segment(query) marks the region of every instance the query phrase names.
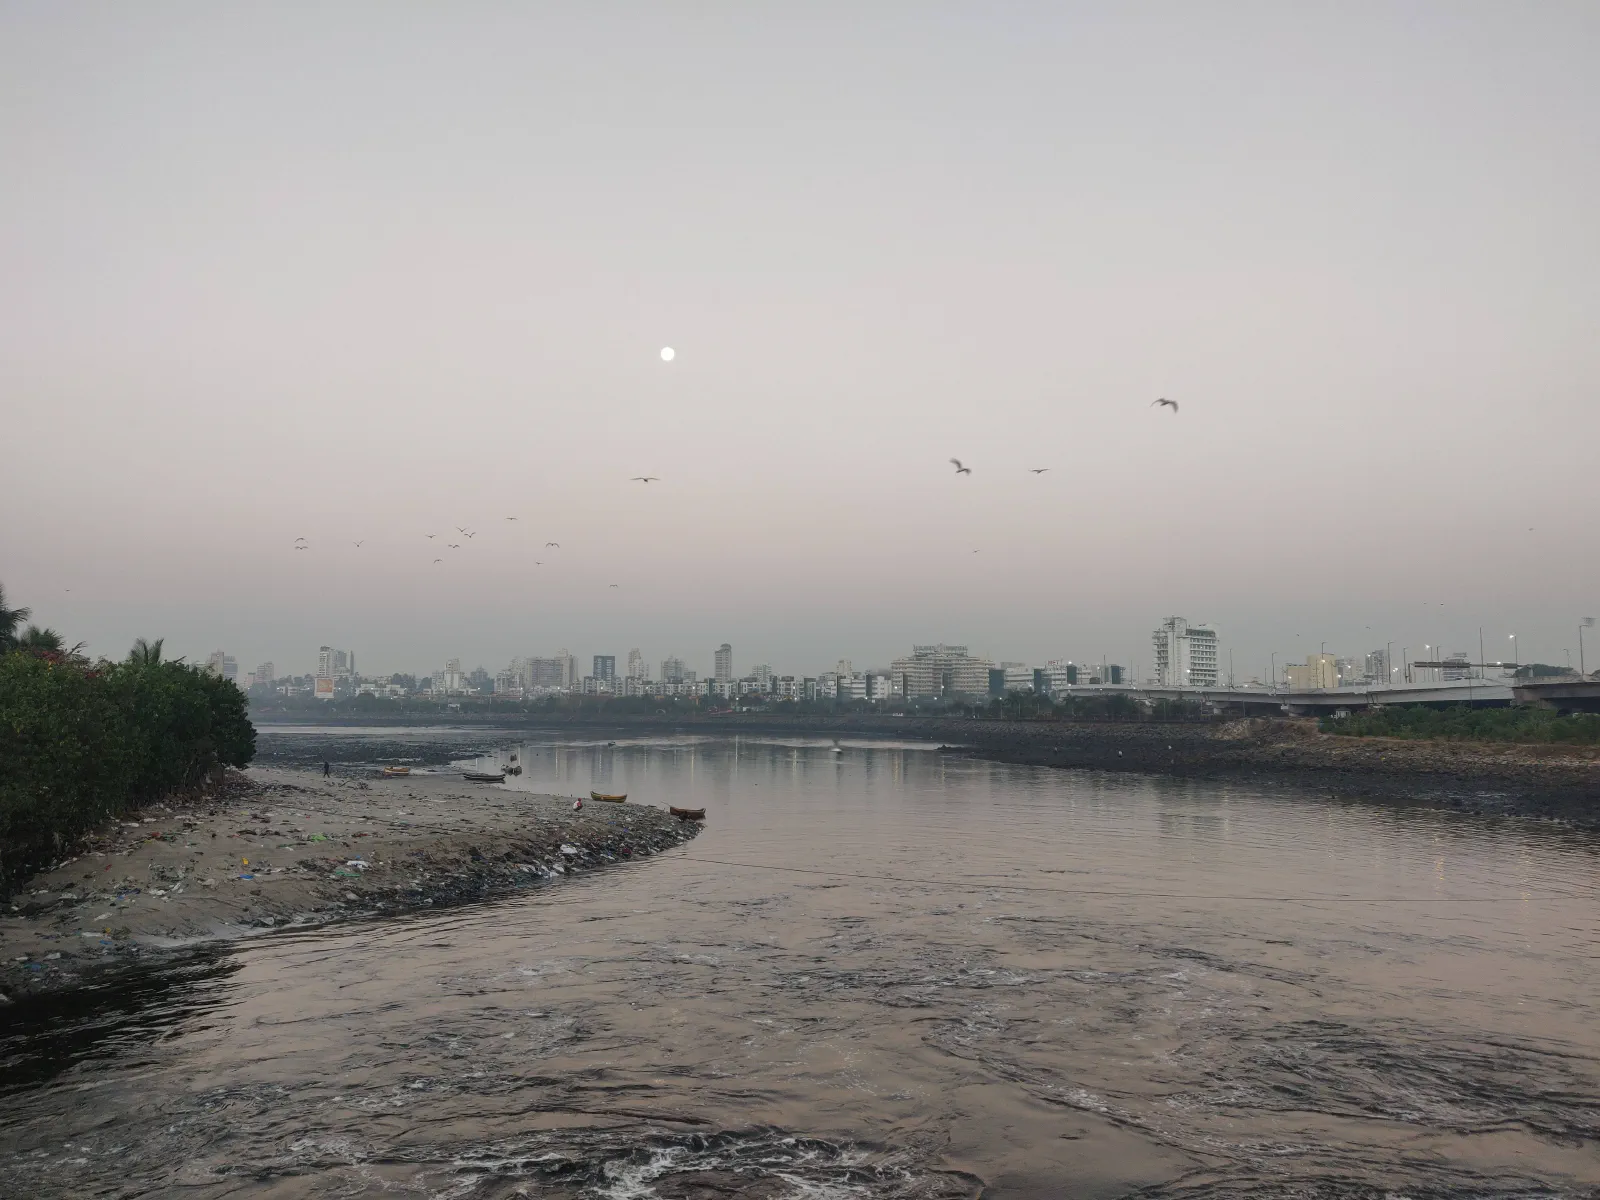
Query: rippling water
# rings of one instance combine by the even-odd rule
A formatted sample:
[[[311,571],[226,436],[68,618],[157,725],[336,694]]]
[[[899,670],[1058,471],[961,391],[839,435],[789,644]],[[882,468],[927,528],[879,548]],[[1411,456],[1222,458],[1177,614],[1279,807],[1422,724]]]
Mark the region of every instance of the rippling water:
[[[612,746],[526,743],[519,787],[547,792],[628,791],[634,801],[706,806],[706,830],[683,849],[499,903],[386,923],[265,938],[146,985],[112,1007],[65,1009],[0,1039],[0,1195],[587,1197],[1505,1196],[1592,1195],[1600,1184],[1600,1023],[1594,1011],[1600,875],[1595,841],[1544,827],[1328,802],[1260,790],[990,764],[908,745],[653,739]],[[296,734],[267,734],[266,757],[294,758]],[[352,735],[345,758],[363,759],[371,742]]]

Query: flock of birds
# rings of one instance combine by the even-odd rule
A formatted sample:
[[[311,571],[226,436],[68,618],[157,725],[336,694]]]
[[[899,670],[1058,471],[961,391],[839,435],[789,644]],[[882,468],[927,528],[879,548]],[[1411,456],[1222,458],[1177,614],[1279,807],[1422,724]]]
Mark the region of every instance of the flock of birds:
[[[1166,407],[1175,415],[1179,410],[1178,402],[1167,398],[1159,398],[1151,403],[1151,407]],[[972,475],[972,468],[965,465],[960,459],[952,457],[947,461],[954,466],[956,475]],[[629,478],[631,482],[646,484],[662,480],[657,476],[642,475]],[[455,532],[469,541],[477,536],[478,531],[458,526]],[[293,549],[297,551],[310,550],[310,544],[305,537],[295,538]],[[1030,473],[1041,475],[1050,471],[1049,467],[1027,468]],[[560,549],[560,542],[550,541],[545,543],[545,549]],[[452,550],[462,549],[465,543],[446,543],[446,548]],[[360,550],[366,539],[353,541],[354,548]],[[441,565],[445,560],[441,556],[432,560],[433,565]],[[517,516],[506,516],[505,521],[510,523],[519,521]],[[439,535],[428,532],[424,536],[430,541]],[[663,361],[671,361],[668,353],[663,351]],[[542,560],[534,560],[535,567],[544,565]],[[618,583],[610,583],[609,588],[620,588]],[[973,550],[974,555],[980,551]]]

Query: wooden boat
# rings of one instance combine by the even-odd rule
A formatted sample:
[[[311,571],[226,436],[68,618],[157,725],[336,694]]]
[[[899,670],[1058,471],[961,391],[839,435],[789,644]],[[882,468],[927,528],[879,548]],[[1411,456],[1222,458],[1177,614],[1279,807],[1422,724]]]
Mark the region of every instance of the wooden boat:
[[[404,766],[387,766],[382,769],[383,776],[391,778],[409,776],[411,768]]]
[[[699,821],[705,819],[705,808],[692,809],[669,806],[669,813],[681,820],[688,820]]]
[[[463,776],[467,781],[478,782],[503,782],[505,778],[504,772],[490,772],[462,771]]]
[[[604,794],[597,791],[591,791],[591,799],[597,801],[621,803],[626,801],[628,794]]]

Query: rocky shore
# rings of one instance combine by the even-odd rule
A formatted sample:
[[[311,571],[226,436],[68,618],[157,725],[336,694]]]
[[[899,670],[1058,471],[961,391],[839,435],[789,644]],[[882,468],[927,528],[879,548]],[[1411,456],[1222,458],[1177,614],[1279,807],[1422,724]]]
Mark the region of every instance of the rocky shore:
[[[326,778],[312,771],[253,768],[228,774],[217,786],[186,802],[158,805],[99,829],[75,855],[33,880],[0,907],[0,1006],[43,993],[90,987],[154,963],[267,931],[427,908],[507,895],[580,871],[657,853],[692,838],[698,827],[647,805],[586,803],[574,812],[573,799],[464,783],[459,776],[417,774],[402,779]]]

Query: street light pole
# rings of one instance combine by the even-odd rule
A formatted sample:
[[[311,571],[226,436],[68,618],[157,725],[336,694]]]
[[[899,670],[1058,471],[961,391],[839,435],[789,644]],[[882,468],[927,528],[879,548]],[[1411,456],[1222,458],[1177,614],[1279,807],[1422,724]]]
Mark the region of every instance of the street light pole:
[[[1593,616],[1582,619],[1578,628],[1578,633],[1580,645],[1580,674],[1587,677],[1584,649],[1583,630],[1587,627],[1593,627],[1596,622]]]

